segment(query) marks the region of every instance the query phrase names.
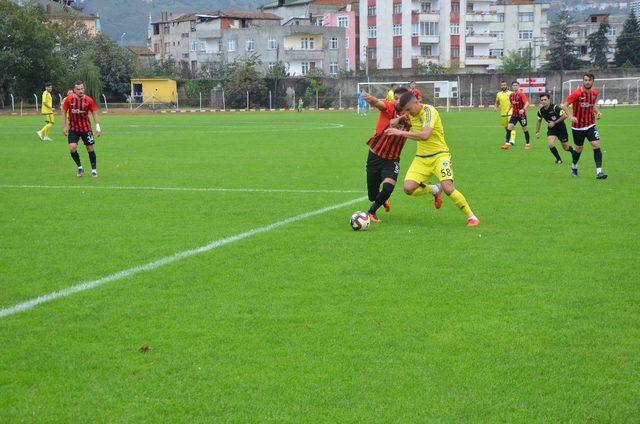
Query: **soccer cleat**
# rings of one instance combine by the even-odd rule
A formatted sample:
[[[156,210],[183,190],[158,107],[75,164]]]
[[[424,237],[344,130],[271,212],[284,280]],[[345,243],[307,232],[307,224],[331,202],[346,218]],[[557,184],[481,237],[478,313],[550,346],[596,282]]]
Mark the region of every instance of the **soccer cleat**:
[[[369,212],[368,211],[368,216],[371,222],[378,223],[382,222],[381,221],[377,216],[375,213]]]
[[[52,141],[54,140],[49,137],[44,137],[43,141]]]
[[[524,149],[526,150],[530,150],[531,146],[530,144],[525,144]]]
[[[560,158],[560,160],[556,160],[555,163],[555,164],[559,165],[564,163],[563,162]]]
[[[91,173],[91,177],[93,178],[97,178],[98,176],[98,174],[96,170],[92,170]]]
[[[503,150],[507,150],[510,149],[511,145],[508,143],[507,143],[501,146],[502,151]]]
[[[44,138],[41,130],[39,131],[36,132],[36,133],[41,140],[44,141]]]
[[[391,210],[391,206],[389,201],[388,200],[384,202],[383,206],[386,212],[390,212]]]
[[[472,217],[468,219],[467,224],[468,227],[474,227],[479,225],[480,223],[479,219],[476,218],[476,217]]]
[[[442,206],[442,190],[439,190],[437,194],[433,195],[434,199],[434,203],[435,209],[440,209]]]
[[[571,171],[571,176],[574,177],[578,177],[578,169],[576,169],[572,168]]]
[[[83,176],[84,172],[83,168],[78,168],[77,173],[77,177],[79,178]]]
[[[596,179],[601,179],[603,180],[608,178],[608,174],[606,174],[602,172],[601,172],[597,174]]]

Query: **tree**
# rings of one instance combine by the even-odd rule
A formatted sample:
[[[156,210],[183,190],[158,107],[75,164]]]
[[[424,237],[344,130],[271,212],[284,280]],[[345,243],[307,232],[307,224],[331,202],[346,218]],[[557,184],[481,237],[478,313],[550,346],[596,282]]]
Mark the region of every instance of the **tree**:
[[[589,53],[593,66],[598,69],[606,69],[608,66],[607,52],[608,48],[608,41],[607,34],[610,27],[607,22],[602,22],[597,31],[591,34],[587,38],[589,49]]]
[[[582,61],[579,60],[577,50],[568,30],[567,30],[574,21],[568,10],[562,10],[559,14],[557,20],[550,29],[549,34],[549,48],[547,54],[547,65],[544,67],[551,70],[566,70],[577,69],[582,65]]]
[[[521,52],[515,51],[508,52],[508,54],[502,57],[502,63],[499,69],[499,72],[504,73],[515,75],[521,75],[527,73],[530,69],[530,67],[532,52],[530,48],[526,48],[521,55]]]
[[[226,103],[232,107],[246,107],[247,92],[249,92],[249,107],[259,107],[264,105],[267,89],[263,78],[256,68],[260,63],[256,55],[252,55],[242,60],[235,61],[225,67],[228,78],[223,84],[225,93]]]
[[[100,72],[98,67],[93,62],[90,56],[87,55],[82,58],[74,75],[76,80],[84,83],[86,93],[99,103],[102,93],[102,84],[100,78]]]
[[[629,17],[625,22],[622,30],[617,39],[616,46],[615,62],[616,66],[623,66],[626,62],[630,62],[633,66],[640,66],[640,26],[633,12]]]
[[[94,64],[98,67],[104,93],[109,97],[117,97],[124,98],[130,91],[130,81],[136,70],[137,64],[136,60],[133,54],[126,49],[120,47],[112,40],[104,34],[99,34],[91,39],[91,50],[90,55]]]

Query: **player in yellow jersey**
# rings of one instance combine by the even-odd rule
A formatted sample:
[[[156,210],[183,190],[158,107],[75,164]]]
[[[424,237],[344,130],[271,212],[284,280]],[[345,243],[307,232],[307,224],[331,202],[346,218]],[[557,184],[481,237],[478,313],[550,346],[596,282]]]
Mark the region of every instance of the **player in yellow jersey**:
[[[441,191],[448,195],[455,204],[467,216],[467,226],[473,227],[479,225],[479,221],[472,211],[466,199],[460,191],[455,189],[451,164],[451,155],[445,139],[443,126],[438,111],[431,105],[423,104],[411,93],[404,93],[400,99],[398,108],[406,113],[403,119],[409,119],[411,126],[410,131],[405,131],[395,128],[386,129],[386,134],[403,136],[417,141],[417,150],[416,155],[405,177],[404,190],[407,195],[420,196],[430,194],[434,195],[436,210],[441,207]],[[429,179],[434,175],[439,179],[440,184],[428,185]]]
[[[53,88],[52,83],[45,83],[45,89],[42,95],[42,99],[41,112],[45,120],[45,124],[43,128],[37,132],[38,137],[43,141],[53,141],[49,137],[50,129],[54,126],[55,118],[54,120],[55,109],[53,105],[53,101],[51,93]]]
[[[398,87],[399,86],[395,83],[390,84],[390,88],[386,96],[386,100],[391,102],[395,101],[395,91]]]
[[[512,114],[510,100],[510,96],[512,92],[508,89],[508,85],[506,81],[502,81],[500,85],[500,91],[496,95],[496,100],[492,110],[500,112],[500,124],[507,132],[507,127]],[[516,134],[515,130],[510,132],[509,145],[514,146],[515,144]]]

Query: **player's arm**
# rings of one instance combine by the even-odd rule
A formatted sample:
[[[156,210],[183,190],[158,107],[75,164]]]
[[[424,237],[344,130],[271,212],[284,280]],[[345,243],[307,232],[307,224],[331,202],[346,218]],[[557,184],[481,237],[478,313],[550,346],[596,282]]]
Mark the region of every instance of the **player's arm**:
[[[597,105],[594,105],[594,112],[597,119],[602,119],[602,112],[598,109]]]
[[[567,116],[566,120],[567,119],[571,120],[572,122],[577,123],[577,119],[569,109],[569,105],[572,105],[576,98],[573,93],[569,95],[569,96],[565,102],[561,104],[561,107]]]
[[[53,111],[54,109],[55,111],[53,104],[52,97],[50,97],[51,101],[51,103],[46,103],[43,98],[43,105],[47,107],[48,108]]]
[[[390,120],[390,127],[398,127],[408,121],[408,117],[406,113]]]
[[[68,136],[68,132],[70,123],[70,118],[69,107],[67,99],[65,97],[65,99],[62,105],[61,104],[61,109],[64,115],[64,123],[63,127],[62,132],[65,136]]]
[[[521,99],[523,100],[524,104],[523,109],[519,112],[522,114],[526,113],[526,110],[529,106],[529,102],[527,98],[524,94],[525,93],[521,93]]]
[[[363,98],[367,103],[373,107],[374,107],[381,111],[386,111],[387,109],[386,105],[383,100],[378,99],[370,94],[368,93],[364,93]]]
[[[500,102],[498,97],[496,94],[496,98],[495,102],[493,106],[493,110],[496,112],[498,111],[500,106]]]
[[[428,140],[432,133],[434,129],[429,126],[425,126],[418,132],[406,131],[395,128],[390,128],[385,131],[386,135],[396,136],[400,136],[419,141],[423,141]]]
[[[96,132],[95,132],[97,137],[100,137],[101,133],[101,129],[99,119],[99,115],[97,110],[91,110],[91,114],[96,127]]]
[[[538,118],[536,124],[535,135],[536,139],[538,139],[540,135],[540,131],[542,119],[543,119],[538,111]]]
[[[557,112],[559,117],[555,122],[554,120],[554,126],[563,122],[567,119],[568,116],[567,115],[562,108],[558,108]]]

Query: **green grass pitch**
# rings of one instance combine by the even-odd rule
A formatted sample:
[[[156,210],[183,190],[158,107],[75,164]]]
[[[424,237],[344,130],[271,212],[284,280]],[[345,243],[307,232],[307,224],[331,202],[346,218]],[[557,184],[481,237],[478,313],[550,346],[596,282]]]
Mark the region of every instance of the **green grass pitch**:
[[[339,422],[634,422],[640,418],[640,294],[638,257],[640,112],[636,109],[605,110],[599,125],[608,180],[596,181],[591,147],[585,147],[578,179],[569,177],[569,155],[561,151],[566,164],[556,166],[544,140],[535,140],[531,151],[525,151],[520,128],[515,150],[500,151],[504,136],[495,113],[487,111],[442,112],[458,188],[464,193],[482,224],[476,228],[465,228],[465,219],[448,198],[437,212],[430,197],[410,198],[397,189],[391,199],[393,210],[367,232],[353,232],[347,223],[352,212],[369,208],[365,200],[280,227],[0,319],[0,422],[200,422],[204,421]],[[102,116],[103,135],[96,144],[100,179],[78,178],[57,122],[51,144],[36,141],[39,117],[0,117],[0,309],[238,234],[365,196],[365,142],[374,128],[376,116],[359,117],[352,113],[274,113]],[[416,149],[409,140],[401,162],[401,180]],[[235,189],[230,191],[192,190],[205,188]],[[82,161],[88,167],[86,151],[81,147]]]

